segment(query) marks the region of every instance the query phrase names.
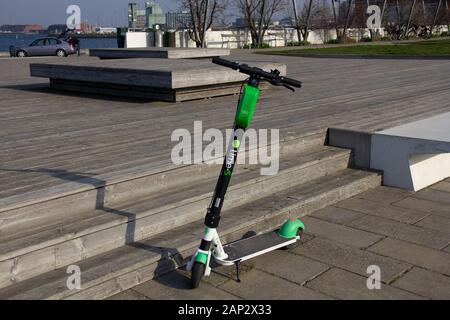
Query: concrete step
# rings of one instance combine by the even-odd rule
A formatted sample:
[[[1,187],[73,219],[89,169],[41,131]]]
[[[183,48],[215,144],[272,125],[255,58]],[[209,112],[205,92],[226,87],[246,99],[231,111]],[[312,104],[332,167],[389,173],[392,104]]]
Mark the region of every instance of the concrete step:
[[[124,203],[136,201],[146,196],[172,190],[180,186],[193,183],[209,177],[216,177],[221,165],[193,165],[177,166],[171,163],[158,165],[152,169],[146,168],[134,168],[119,172],[112,173],[111,177],[97,176],[83,178],[80,174],[67,172],[63,175],[54,176],[67,181],[64,185],[47,189],[36,194],[18,194],[10,199],[0,199],[0,237],[17,234],[26,229],[30,231],[53,225],[60,225],[79,220],[96,208],[102,205],[108,207],[119,206]],[[280,159],[291,155],[308,153],[311,147],[323,145],[326,136],[322,133],[299,137],[290,137],[285,141],[280,142]],[[237,166],[236,173],[245,169],[241,166]],[[247,155],[258,150],[246,150]]]
[[[69,290],[66,284],[68,277],[67,268],[63,267],[9,286],[0,290],[0,299],[103,299],[151,279],[156,275],[160,275],[184,264],[199,242],[203,227],[203,218],[177,227],[173,226],[165,232],[129,244],[76,263],[81,271],[81,290]],[[300,217],[377,186],[381,184],[381,176],[376,173],[350,169],[344,169],[289,188],[224,211],[219,230],[224,243],[235,240],[248,231],[262,232],[277,228],[287,217]]]
[[[79,220],[48,225],[43,229],[19,232],[13,236],[9,235],[0,238],[0,271],[0,287],[4,287],[61,267],[84,260],[131,243],[144,239],[199,219],[203,216],[212,196],[212,191],[216,182],[217,170],[215,176],[169,190],[148,195],[136,201],[126,203],[119,206],[111,206],[104,205],[83,215]],[[233,178],[223,210],[231,209],[294,186],[346,168],[350,160],[349,150],[320,146],[308,148],[307,154],[285,157],[280,165],[279,174],[272,176],[262,176],[257,168],[250,167],[240,170]]]

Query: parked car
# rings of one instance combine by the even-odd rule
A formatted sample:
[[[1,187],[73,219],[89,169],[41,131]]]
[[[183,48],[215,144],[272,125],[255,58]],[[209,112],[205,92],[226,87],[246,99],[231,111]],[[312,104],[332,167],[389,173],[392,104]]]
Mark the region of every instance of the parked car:
[[[41,56],[54,56],[65,57],[72,54],[76,54],[76,47],[61,39],[49,37],[45,38],[41,38],[34,41],[30,44],[17,47],[10,47],[10,55],[13,57],[17,57],[24,58],[22,57]]]

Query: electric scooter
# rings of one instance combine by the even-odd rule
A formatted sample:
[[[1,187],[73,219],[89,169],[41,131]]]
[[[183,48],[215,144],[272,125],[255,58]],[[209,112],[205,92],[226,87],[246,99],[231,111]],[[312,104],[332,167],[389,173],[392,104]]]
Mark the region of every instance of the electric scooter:
[[[231,137],[211,202],[206,212],[204,233],[201,243],[188,263],[186,269],[191,272],[191,280],[192,288],[197,288],[203,276],[209,276],[211,272],[210,262],[212,258],[220,265],[231,266],[236,265],[237,282],[240,282],[239,271],[241,262],[280,248],[286,247],[293,244],[299,240],[305,227],[301,220],[288,220],[277,230],[243,239],[228,244],[222,245],[217,229],[219,225],[221,211],[227,190],[233,171],[243,136],[251,121],[260,93],[259,84],[262,79],[276,86],[282,86],[294,91],[293,87],[301,88],[302,82],[281,76],[278,70],[267,71],[245,64],[241,64],[217,57],[212,59],[213,63],[236,70],[249,76],[242,87]]]

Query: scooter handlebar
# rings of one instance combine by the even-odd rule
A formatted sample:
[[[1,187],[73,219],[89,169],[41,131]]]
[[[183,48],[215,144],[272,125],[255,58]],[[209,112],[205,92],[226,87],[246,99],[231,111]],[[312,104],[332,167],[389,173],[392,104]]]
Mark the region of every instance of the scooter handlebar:
[[[294,79],[283,77],[281,77],[281,82],[290,86],[297,87],[297,88],[301,88],[302,86],[302,82]]]
[[[223,59],[219,57],[213,57],[212,62],[219,65],[230,68],[236,70],[238,70],[239,66],[239,64],[235,62],[229,61],[230,60]]]
[[[281,76],[277,70],[273,70],[272,72],[268,72],[256,67],[251,67],[246,64],[241,64],[217,57],[214,57],[212,60],[213,63],[236,70],[242,73],[250,75],[255,75],[259,77],[263,78],[274,84],[280,85],[281,84],[298,88],[302,88],[302,84],[300,81]]]

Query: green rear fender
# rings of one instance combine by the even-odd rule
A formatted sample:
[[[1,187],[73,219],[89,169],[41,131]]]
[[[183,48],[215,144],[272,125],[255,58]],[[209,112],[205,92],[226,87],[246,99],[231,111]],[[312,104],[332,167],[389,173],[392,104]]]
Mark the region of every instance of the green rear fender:
[[[305,228],[304,224],[301,220],[297,219],[298,220],[287,220],[281,227],[278,231],[278,235],[281,237],[286,238],[295,238],[298,234],[299,229],[304,230]]]

